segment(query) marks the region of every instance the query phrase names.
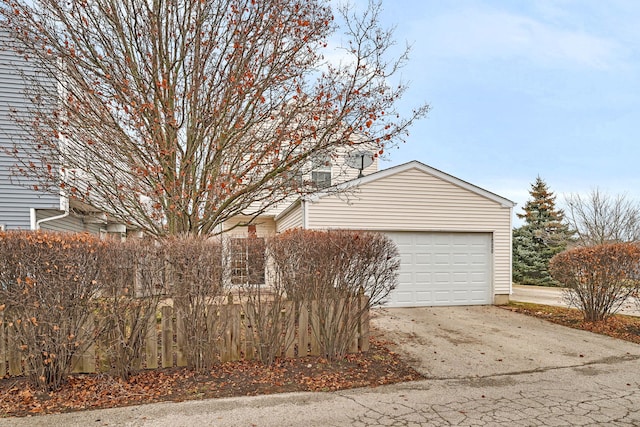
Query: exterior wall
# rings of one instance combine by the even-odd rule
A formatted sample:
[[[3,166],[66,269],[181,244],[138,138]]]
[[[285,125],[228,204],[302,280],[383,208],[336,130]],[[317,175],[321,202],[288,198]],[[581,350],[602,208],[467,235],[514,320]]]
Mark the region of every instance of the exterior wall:
[[[16,159],[5,154],[3,148],[11,148],[16,144],[28,143],[28,138],[25,132],[11,117],[11,112],[15,110],[18,114],[28,112],[30,103],[24,94],[25,85],[21,72],[28,72],[33,70],[33,64],[26,61],[13,52],[8,45],[9,39],[7,32],[0,30],[0,224],[4,224],[7,229],[30,229],[30,208],[47,209],[60,209],[60,196],[35,191],[30,187],[34,182],[14,175],[12,170],[16,163]]]
[[[250,217],[245,217],[237,216],[225,222],[223,228],[223,234],[230,236],[242,236],[246,237],[248,234],[248,228],[246,225],[233,228],[236,224],[249,221]],[[252,224],[256,225],[256,234],[260,237],[266,237],[276,233],[276,225],[275,220],[271,217],[259,217],[252,222]]]
[[[360,170],[349,167],[345,164],[347,157],[347,153],[346,149],[341,149],[333,160],[331,170],[332,176],[331,185],[338,185],[356,179]],[[283,212],[300,197],[297,193],[286,198],[281,202],[276,205],[270,207],[265,213],[265,215],[272,216],[277,216]],[[366,167],[363,171],[363,175],[367,176],[378,171],[379,159],[375,158],[370,166]],[[260,207],[259,203],[254,203],[247,208],[244,212],[248,214],[257,211]],[[310,179],[310,175],[306,175],[305,179]],[[300,224],[295,226],[302,226],[302,222]],[[358,149],[365,150],[362,147]]]
[[[285,231],[289,229],[299,227],[303,227],[303,213],[301,204],[297,201],[294,207],[281,217],[277,218],[276,229],[278,233]]]
[[[332,166],[332,186],[358,178],[359,170],[348,166],[346,163],[348,154],[348,150],[344,149],[339,150],[338,154],[334,160]],[[376,156],[373,160],[372,164],[363,170],[363,175],[366,176],[378,171],[379,164],[379,160]],[[364,147],[360,147],[355,150],[358,151],[367,151]],[[373,150],[368,150],[372,152],[373,154]]]
[[[106,224],[85,224],[81,217],[71,214],[69,216],[59,219],[47,222],[43,222],[40,227],[40,230],[66,232],[88,232],[94,234],[99,234],[101,230],[106,233]],[[64,211],[54,210],[36,210],[36,220],[57,216],[62,214]]]
[[[307,203],[308,228],[344,228],[387,231],[414,231],[487,232],[493,233],[493,280],[494,294],[509,294],[511,281],[511,208],[503,206],[499,203],[415,168],[407,170],[364,184],[348,195],[332,195]]]

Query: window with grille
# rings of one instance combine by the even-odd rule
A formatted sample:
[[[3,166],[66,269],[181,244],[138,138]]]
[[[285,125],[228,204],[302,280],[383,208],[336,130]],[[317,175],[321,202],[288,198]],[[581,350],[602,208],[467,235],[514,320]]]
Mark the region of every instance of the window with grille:
[[[237,238],[231,239],[231,282],[236,285],[245,284],[264,284],[265,280],[265,242],[263,238],[253,237],[247,238]]]

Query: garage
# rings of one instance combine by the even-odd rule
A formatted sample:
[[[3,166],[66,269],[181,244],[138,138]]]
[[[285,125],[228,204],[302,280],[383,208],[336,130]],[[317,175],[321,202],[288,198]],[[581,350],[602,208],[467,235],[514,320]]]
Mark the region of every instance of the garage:
[[[338,192],[327,191],[300,199],[276,216],[276,233],[295,227],[320,230],[331,229],[345,229],[375,231],[388,234],[397,244],[401,257],[399,283],[386,302],[387,307],[503,304],[508,302],[511,289],[512,210],[514,205],[510,200],[419,162],[413,161],[373,173],[337,186]]]
[[[394,240],[397,245],[401,262],[398,287],[392,292],[386,305],[394,307],[438,306],[492,304],[491,270],[491,233],[404,232],[390,232],[385,233]]]

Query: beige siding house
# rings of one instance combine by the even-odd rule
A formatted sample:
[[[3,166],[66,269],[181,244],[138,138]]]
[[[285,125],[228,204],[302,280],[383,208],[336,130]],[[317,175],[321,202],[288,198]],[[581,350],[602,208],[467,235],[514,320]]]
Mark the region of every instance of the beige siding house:
[[[395,241],[400,252],[401,262],[399,286],[390,296],[387,306],[423,306],[446,305],[501,304],[508,302],[511,289],[511,216],[514,203],[504,198],[416,161],[408,163],[370,174],[338,185],[340,192],[321,192],[313,196],[297,200],[260,225],[259,217],[253,230],[259,237],[297,227],[312,229],[347,229],[379,231],[385,233]],[[235,234],[246,232],[246,226],[234,229]]]

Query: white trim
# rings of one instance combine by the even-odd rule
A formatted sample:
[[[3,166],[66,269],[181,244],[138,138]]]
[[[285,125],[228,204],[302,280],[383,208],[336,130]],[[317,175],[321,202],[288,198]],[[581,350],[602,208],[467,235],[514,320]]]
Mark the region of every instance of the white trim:
[[[274,221],[278,221],[283,217],[285,216],[291,211],[300,203],[302,203],[303,199],[302,198],[298,198],[283,210],[274,217]]]
[[[36,217],[37,219],[36,213],[36,209],[34,208],[30,208],[30,230],[36,230],[37,224]]]
[[[509,295],[513,295],[513,212],[511,212],[509,216],[509,230],[512,230],[509,234],[509,248],[511,248],[509,252]]]
[[[6,228],[6,225],[4,224],[0,224],[0,232],[4,232]]]
[[[302,216],[302,228],[307,230],[309,222],[308,206],[307,201],[303,199],[301,202]]]

